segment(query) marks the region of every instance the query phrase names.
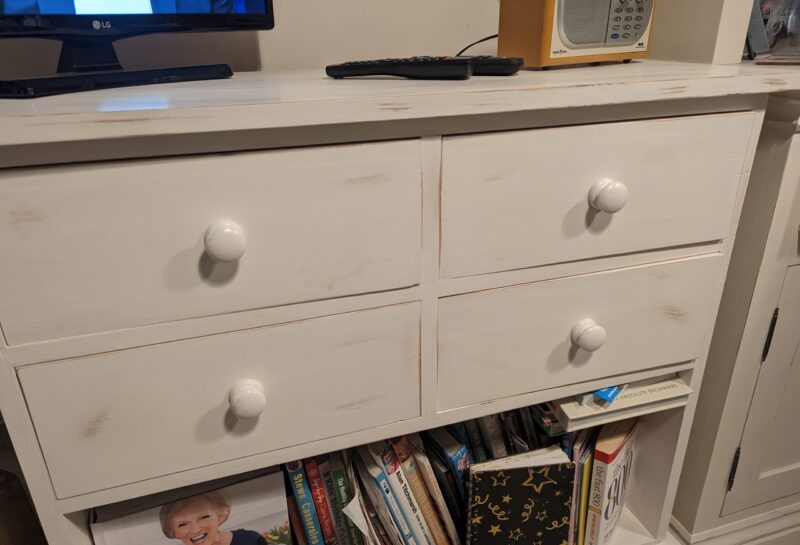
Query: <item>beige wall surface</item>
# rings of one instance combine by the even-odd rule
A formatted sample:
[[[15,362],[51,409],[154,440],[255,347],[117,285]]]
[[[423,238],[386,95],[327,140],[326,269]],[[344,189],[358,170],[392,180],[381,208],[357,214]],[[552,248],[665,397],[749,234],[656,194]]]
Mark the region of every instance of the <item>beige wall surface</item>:
[[[156,67],[227,62],[236,70],[265,70],[313,68],[340,61],[395,56],[454,54],[467,44],[497,32],[499,0],[274,0],[276,26],[274,30],[260,33],[247,32],[146,36],[123,40],[116,45],[121,62],[128,68]],[[0,78],[18,77],[51,74],[55,69],[59,48],[59,42],[33,39],[0,39]],[[494,53],[497,41],[491,41],[475,49],[479,53]]]
[[[274,0],[276,26],[274,30],[260,33],[250,32],[144,36],[120,41],[116,47],[122,63],[129,68],[158,67],[226,62],[236,70],[278,70],[322,67],[327,64],[349,60],[420,55],[441,55],[454,54],[467,44],[497,32],[500,0]],[[693,62],[736,63],[740,59],[752,0],[660,0],[657,7],[651,54],[656,58]],[[0,78],[50,74],[55,70],[59,48],[56,41],[7,39],[0,41]],[[489,54],[496,52],[496,40],[476,46],[470,53]]]

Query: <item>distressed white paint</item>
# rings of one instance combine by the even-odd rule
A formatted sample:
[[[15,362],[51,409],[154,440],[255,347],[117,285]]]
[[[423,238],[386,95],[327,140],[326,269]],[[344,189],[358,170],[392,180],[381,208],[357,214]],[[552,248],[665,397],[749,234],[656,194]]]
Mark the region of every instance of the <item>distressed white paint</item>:
[[[747,432],[748,412],[760,413],[781,396],[781,389],[770,388],[754,398],[762,367],[761,360],[765,340],[774,309],[778,305],[787,270],[800,256],[797,226],[800,221],[800,137],[796,134],[800,105],[795,97],[773,98],[761,138],[732,259],[732,263],[709,356],[709,370],[701,391],[690,445],[682,475],[674,515],[676,527],[682,528],[687,541],[698,542],[714,537],[721,543],[738,543],[744,529],[800,509],[800,488],[790,486],[793,478],[789,472],[784,482],[770,490],[759,490],[753,475],[759,472],[761,449],[784,451],[776,454],[792,456],[796,435],[774,430],[770,438],[761,446],[743,444],[744,481],[735,482],[731,501],[726,500],[726,492],[733,455],[745,435],[751,435],[760,426],[770,427],[761,417],[751,421]],[[789,343],[796,338],[797,327],[788,311]],[[787,416],[779,412],[771,416],[779,420]],[[789,381],[783,381],[781,387],[791,387]],[[775,525],[769,525],[765,532],[773,531]]]
[[[419,304],[408,304],[193,340],[27,367],[20,371],[20,380],[57,495],[63,498],[291,446],[419,416]],[[245,378],[262,383],[267,407],[259,418],[237,418],[229,409],[229,391]]]
[[[446,277],[466,276],[670,246],[723,239],[727,232],[754,118],[752,112],[717,116],[651,120],[624,123],[451,137],[444,140],[442,186],[442,274]],[[624,183],[629,193],[626,206],[613,215],[592,208],[589,197],[594,185],[608,178]]]
[[[238,76],[230,81],[98,92],[26,103],[0,104],[6,130],[0,136],[0,166],[10,166],[299,146],[296,156],[319,152],[316,144],[422,137],[422,163],[416,139],[414,187],[422,226],[417,232],[414,270],[419,286],[231,312],[12,346],[0,346],[0,404],[49,539],[56,544],[89,545],[86,521],[88,508],[273,465],[290,460],[616,384],[677,372],[687,373],[696,388],[702,376],[710,328],[699,332],[692,362],[665,361],[660,367],[632,366],[624,373],[554,377],[550,387],[444,411],[437,410],[439,298],[529,284],[584,284],[583,280],[658,268],[661,261],[716,263],[715,280],[702,295],[710,315],[717,304],[752,157],[753,139],[760,125],[766,91],[800,86],[800,75],[775,68],[714,67],[649,62],[522,75],[508,79],[477,78],[461,83],[390,81],[331,82],[314,73]],[[738,133],[745,151],[741,176],[728,180],[737,192],[719,240],[666,248],[642,247],[635,253],[592,258],[579,254],[576,261],[454,279],[439,278],[440,165],[443,135],[556,126],[628,121],[734,111],[753,112],[750,130]],[[225,435],[220,446],[197,450],[178,462],[156,459],[116,476],[110,474],[70,477],[71,468],[51,468],[58,486],[85,493],[57,500],[16,373],[37,378],[30,388],[45,387],[50,371],[72,377],[89,399],[97,402],[100,382],[119,392],[123,389],[98,362],[122,362],[126,375],[152,394],[164,391],[157,381],[140,373],[138,367],[177,369],[210,362],[199,347],[218,345],[217,360],[251,363],[244,340],[324,322],[354,320],[365,327],[337,327],[342,340],[378,326],[370,321],[363,309],[403,304],[420,311],[415,320],[418,338],[397,342],[415,354],[416,383],[391,392],[403,407],[413,408],[413,414],[391,422],[401,411],[387,410],[369,417],[387,420],[346,419],[329,435],[302,421],[300,429],[293,409],[277,437],[283,446],[270,450],[255,449],[236,457],[229,445],[253,440],[248,436]],[[696,400],[693,395],[687,407],[647,416],[644,471],[631,484],[631,497],[614,545],[644,545],[667,539],[667,525]],[[77,459],[76,434],[60,439],[49,401],[37,395],[35,417],[47,423],[48,461]],[[244,364],[232,363],[230,369],[216,364],[211,371],[219,375],[218,409],[225,406],[232,384],[243,378],[257,379],[269,389],[265,375],[227,376]],[[300,351],[326,343],[318,334],[297,343],[277,342],[271,350]],[[383,370],[388,350],[364,345],[358,354]],[[207,430],[184,406],[172,414],[185,425],[178,431],[191,442],[189,423]],[[132,444],[123,437],[102,455],[86,454],[101,466]],[[79,415],[81,404],[58,391],[68,415]],[[286,371],[290,379],[305,370],[327,377],[328,369],[315,365]],[[89,173],[116,163],[56,168]],[[10,182],[40,169],[4,170]],[[351,403],[363,389],[348,384],[340,389]],[[136,359],[142,353],[176,355],[160,361]],[[133,416],[146,409],[120,394]],[[242,263],[252,255],[251,229],[243,223],[248,242]],[[288,411],[267,406],[262,416]],[[611,299],[608,311],[624,311]],[[388,337],[398,337],[398,328],[389,326]],[[201,245],[206,224],[195,234]],[[321,399],[331,400],[337,392],[325,392]],[[338,192],[329,199],[334,206],[341,198]],[[177,160],[152,161],[165,167]],[[101,426],[98,439],[113,428]],[[192,209],[193,200],[184,198],[185,209]],[[69,444],[63,455],[52,450]],[[379,198],[369,206],[384,206]],[[568,338],[571,321],[561,338]]]
[[[0,322],[10,345],[238,311],[410,286],[420,283],[420,178],[421,146],[419,140],[144,161],[109,163],[0,172],[0,241],[4,263],[0,271]],[[218,263],[206,256],[207,229],[219,220],[234,220],[246,235],[247,251],[234,263]]]
[[[439,409],[449,409],[547,388],[560,384],[579,382],[611,374],[618,374],[696,359],[702,352],[702,340],[714,314],[713,289],[722,270],[722,258],[709,257],[650,267],[643,267],[486,291],[442,299],[439,312]],[[607,331],[606,343],[593,353],[579,349],[570,338],[573,325],[585,318],[593,319]]]

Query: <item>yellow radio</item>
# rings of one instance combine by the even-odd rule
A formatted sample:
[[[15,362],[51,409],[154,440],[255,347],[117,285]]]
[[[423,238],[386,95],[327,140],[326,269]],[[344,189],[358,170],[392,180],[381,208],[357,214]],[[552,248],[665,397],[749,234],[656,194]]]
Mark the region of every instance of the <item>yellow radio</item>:
[[[647,56],[650,34],[652,27],[655,0],[501,0],[498,51],[498,55],[524,58],[526,67],[545,67],[561,65],[613,61],[626,61]]]

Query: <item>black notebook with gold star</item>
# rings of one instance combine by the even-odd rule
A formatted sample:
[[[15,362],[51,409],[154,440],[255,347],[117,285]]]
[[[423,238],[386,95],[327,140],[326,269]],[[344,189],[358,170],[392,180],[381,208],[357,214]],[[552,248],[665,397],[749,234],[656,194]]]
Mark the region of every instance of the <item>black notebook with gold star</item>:
[[[468,484],[468,512],[467,545],[568,545],[575,466],[558,446],[548,448],[474,465],[470,469]]]

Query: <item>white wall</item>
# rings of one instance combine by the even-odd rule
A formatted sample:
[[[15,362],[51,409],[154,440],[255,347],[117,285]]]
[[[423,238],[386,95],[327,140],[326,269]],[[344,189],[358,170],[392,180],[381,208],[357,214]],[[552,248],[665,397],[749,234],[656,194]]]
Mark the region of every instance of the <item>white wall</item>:
[[[275,0],[276,29],[261,36],[262,63],[266,68],[317,67],[346,60],[419,55],[453,55],[469,43],[497,32],[500,0]],[[491,41],[474,51],[492,53],[496,51],[496,41]]]
[[[146,36],[120,41],[116,48],[123,65],[133,68],[228,62],[236,70],[314,68],[338,61],[395,56],[454,54],[468,43],[497,32],[499,0],[275,0],[276,29],[261,33],[244,32],[185,35]],[[56,66],[59,47],[56,41],[8,39],[0,41],[0,79],[5,78],[52,74]],[[474,51],[493,53],[497,44],[493,40]]]
[[[754,0],[659,0],[656,6],[656,13],[652,44],[652,56],[656,58],[689,62],[724,64],[734,64],[740,62],[744,47],[747,28]]]
[[[121,41],[116,48],[125,67],[136,68],[226,62],[236,70],[320,68],[327,64],[346,60],[421,55],[441,55],[454,54],[468,43],[497,32],[499,0],[275,0],[276,27],[273,31],[258,33],[243,32],[184,35],[145,36]],[[692,62],[736,63],[740,57],[752,0],[658,0],[652,44],[654,57]],[[0,40],[0,78],[50,74],[54,71],[59,49],[58,42],[40,40]],[[472,52],[488,54],[495,52],[496,40],[477,46]]]

